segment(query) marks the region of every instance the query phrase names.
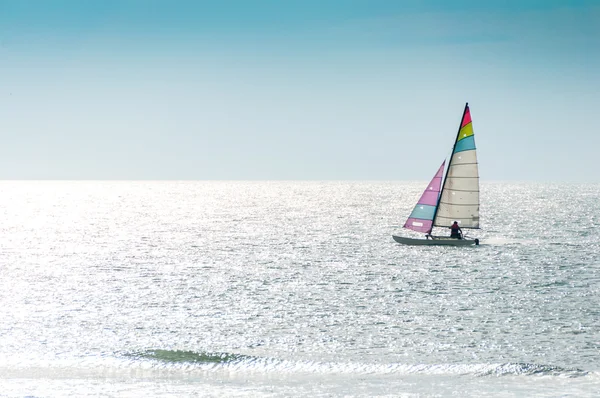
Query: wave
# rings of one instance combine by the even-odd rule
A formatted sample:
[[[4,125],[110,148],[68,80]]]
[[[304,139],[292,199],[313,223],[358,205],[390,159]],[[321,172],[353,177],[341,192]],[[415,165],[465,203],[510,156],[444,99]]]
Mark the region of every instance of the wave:
[[[0,359],[0,379],[7,377],[47,377],[65,375],[116,377],[124,374],[143,375],[150,377],[183,377],[206,373],[221,374],[225,372],[231,375],[252,373],[256,375],[328,375],[415,376],[458,377],[545,376],[574,378],[591,377],[595,383],[600,381],[600,373],[580,369],[540,364],[511,362],[492,364],[459,364],[455,363],[435,364],[418,364],[324,361],[292,360],[222,352],[201,352],[177,350],[152,349],[136,352],[94,354],[81,357],[40,358],[24,357],[14,355]]]
[[[249,359],[253,357],[239,354],[219,353],[213,353],[203,352],[197,353],[193,351],[167,350],[157,349],[140,352],[127,353],[123,356],[140,359],[147,359],[171,363],[231,363]]]
[[[547,376],[582,377],[591,373],[580,369],[530,363],[470,364],[409,364],[391,363],[387,364],[375,363],[298,361],[229,353],[205,352],[154,349],[141,352],[127,353],[123,356],[134,362],[146,362],[157,367],[182,367],[201,370],[218,369],[233,371],[251,371],[288,373],[292,372],[307,373],[373,374],[428,375],[469,375],[482,377],[489,376]]]

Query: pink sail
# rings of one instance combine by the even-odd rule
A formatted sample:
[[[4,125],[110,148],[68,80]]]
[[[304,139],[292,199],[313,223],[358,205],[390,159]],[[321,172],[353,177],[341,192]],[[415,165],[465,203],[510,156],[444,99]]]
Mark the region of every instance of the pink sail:
[[[426,188],[406,222],[404,227],[418,232],[430,233],[433,225],[433,220],[438,203],[439,195],[441,188],[443,174],[445,166],[445,161],[444,161],[431,181]]]

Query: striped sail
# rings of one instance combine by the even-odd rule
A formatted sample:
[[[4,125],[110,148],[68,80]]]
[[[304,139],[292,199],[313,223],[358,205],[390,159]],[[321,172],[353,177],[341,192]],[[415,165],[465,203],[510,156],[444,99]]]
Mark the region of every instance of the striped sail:
[[[427,233],[431,232],[436,209],[439,197],[445,163],[444,161],[422,195],[403,227],[419,232],[423,232]]]
[[[456,220],[462,228],[479,228],[479,180],[476,150],[470,111],[467,103],[463,116],[442,189],[438,207],[433,224],[439,227],[448,227]]]

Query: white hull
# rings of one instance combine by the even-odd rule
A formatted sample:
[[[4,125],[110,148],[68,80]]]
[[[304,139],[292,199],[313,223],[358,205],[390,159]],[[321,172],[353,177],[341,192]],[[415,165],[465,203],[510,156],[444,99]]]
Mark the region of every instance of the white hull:
[[[457,239],[448,237],[432,236],[430,239],[402,237],[393,235],[393,239],[397,242],[401,244],[410,245],[424,245],[435,246],[439,245],[450,246],[462,246],[479,245],[479,239]]]

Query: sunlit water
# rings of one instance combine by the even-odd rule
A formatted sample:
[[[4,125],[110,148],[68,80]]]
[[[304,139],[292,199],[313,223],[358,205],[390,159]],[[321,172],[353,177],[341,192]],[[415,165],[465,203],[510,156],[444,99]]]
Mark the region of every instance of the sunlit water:
[[[483,243],[478,247],[406,247],[393,242],[391,234],[409,234],[400,228],[419,196],[425,183],[371,182],[1,182],[0,187],[0,396],[507,396],[596,396],[600,394],[600,185],[484,183],[482,187],[482,230],[470,233]]]

